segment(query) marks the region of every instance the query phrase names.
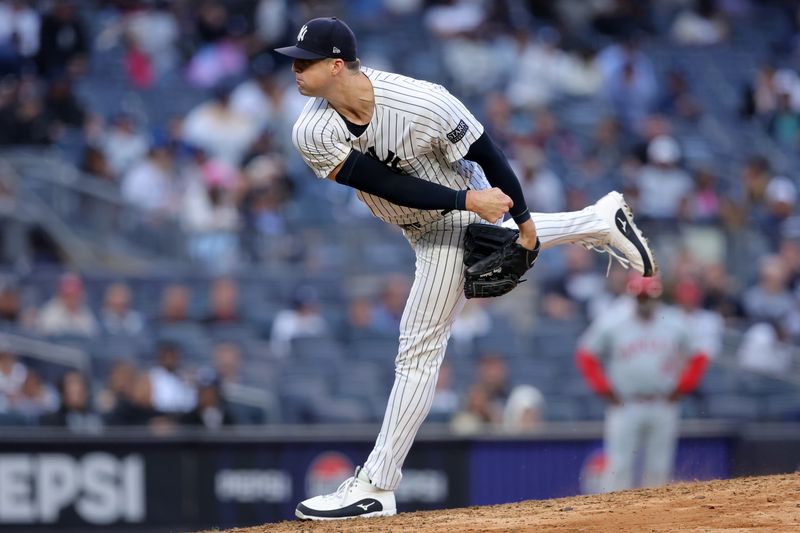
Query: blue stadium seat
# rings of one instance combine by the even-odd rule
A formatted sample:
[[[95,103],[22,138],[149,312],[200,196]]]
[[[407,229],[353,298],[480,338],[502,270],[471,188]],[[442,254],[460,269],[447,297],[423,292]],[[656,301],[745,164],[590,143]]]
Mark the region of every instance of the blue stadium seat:
[[[398,347],[398,340],[393,337],[385,337],[383,338],[378,337],[374,338],[366,338],[353,341],[350,345],[350,356],[357,360],[371,360],[382,361],[389,365],[392,365],[397,355]]]
[[[759,406],[757,400],[751,397],[734,394],[724,394],[719,394],[711,395],[704,400],[708,410],[708,416],[712,418],[732,420],[757,420],[759,413]]]
[[[783,422],[800,420],[800,393],[795,392],[787,394],[785,393],[771,394],[761,399],[761,415],[767,420]]]
[[[318,337],[298,337],[291,340],[290,353],[288,357],[295,361],[302,361],[309,364],[318,364],[324,366],[328,363],[334,364],[343,358],[344,354],[344,350],[339,341],[331,337],[325,336]]]
[[[550,421],[568,421],[579,420],[585,417],[585,413],[581,405],[580,401],[568,396],[546,396],[544,411],[544,419]]]

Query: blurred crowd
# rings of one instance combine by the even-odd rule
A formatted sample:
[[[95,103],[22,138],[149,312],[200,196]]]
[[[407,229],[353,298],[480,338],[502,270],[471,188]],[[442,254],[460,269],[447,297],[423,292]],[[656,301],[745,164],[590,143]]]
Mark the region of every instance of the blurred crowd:
[[[64,1],[0,0],[0,145],[59,146],[66,137],[80,137],[77,165],[89,178],[113,185],[123,200],[154,222],[170,219],[185,229],[189,257],[214,274],[264,260],[264,243],[292,232],[286,213],[311,180],[290,145],[288,132],[304,101],[295,91],[288,65],[270,49],[292,41],[298,24],[310,17],[337,13],[357,30],[364,64],[442,82],[467,104],[509,156],[533,211],[578,210],[614,188],[624,192],[657,253],[670,300],[694,318],[700,333],[737,327],[745,334],[739,358],[749,368],[780,374],[791,367],[790,345],[800,341],[800,226],[796,167],[774,157],[776,150],[794,157],[800,142],[800,7],[788,0],[572,0],[550,1],[414,0],[303,1],[273,0],[126,0]],[[215,351],[205,370],[182,377],[179,350],[168,343],[154,350],[154,367],[119,365],[100,394],[87,395],[86,378],[72,373],[50,386],[6,351],[0,364],[0,402],[22,413],[64,417],[69,402],[96,416],[68,417],[86,425],[143,419],[221,424],[234,419],[221,407],[219,389],[228,380]],[[73,334],[93,337],[116,332],[145,336],[164,322],[203,319],[187,315],[187,286],[164,289],[161,312],[149,314],[132,306],[129,286],[110,284],[100,306],[88,307],[79,276],[67,275],[49,303],[23,310],[16,283],[5,283],[0,292],[0,319],[44,335]],[[597,258],[581,248],[569,248],[546,254],[537,266],[538,292],[531,295],[537,316],[566,324],[591,320],[624,290],[624,273],[612,269],[607,279]],[[348,298],[347,328],[326,322],[312,290],[299,290],[292,304],[260,333],[273,357],[287,357],[293,337],[373,329],[394,334],[407,293],[407,276],[386,276],[383,295]],[[733,86],[737,106],[719,117],[720,107],[693,73],[677,65],[664,68],[654,50],[745,50],[739,28],[767,16],[780,23],[756,58],[757,70],[744,72],[745,87]],[[489,383],[499,374],[497,357],[490,356],[476,367],[480,376],[464,397],[449,395],[447,366],[434,408],[453,415],[465,428],[479,420],[501,424],[505,416],[534,418],[544,399],[536,389],[513,390]],[[131,91],[154,94],[177,80],[199,103],[185,114],[150,116],[123,111],[99,112],[80,85],[105,78],[121,79]],[[709,126],[757,128],[770,143],[726,153],[707,138],[698,146],[691,134]],[[454,328],[453,345],[462,345],[492,329],[493,304],[469,306]],[[389,23],[417,32],[419,43],[380,41]],[[209,289],[209,302],[231,300],[237,289],[229,277]],[[215,320],[247,322],[228,302]],[[98,68],[97,58],[116,50],[121,61]],[[234,359],[235,345],[223,345],[221,359]]]

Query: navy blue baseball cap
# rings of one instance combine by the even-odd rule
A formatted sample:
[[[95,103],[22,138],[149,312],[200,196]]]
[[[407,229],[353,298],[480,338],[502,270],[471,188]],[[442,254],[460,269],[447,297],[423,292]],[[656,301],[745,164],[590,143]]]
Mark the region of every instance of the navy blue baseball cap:
[[[354,61],[357,57],[357,47],[355,35],[349,27],[342,21],[334,17],[328,18],[315,18],[304,24],[297,35],[296,45],[275,49],[275,52],[294,58],[308,60],[328,58],[337,58],[347,61]]]

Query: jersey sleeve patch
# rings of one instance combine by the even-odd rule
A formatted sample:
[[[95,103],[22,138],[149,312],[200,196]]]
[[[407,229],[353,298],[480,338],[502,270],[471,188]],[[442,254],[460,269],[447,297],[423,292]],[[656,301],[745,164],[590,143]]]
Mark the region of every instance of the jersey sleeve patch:
[[[468,123],[467,125],[463,119],[459,121],[459,122],[455,129],[448,133],[446,135],[450,142],[455,144],[456,143],[463,139],[466,134],[469,130]]]

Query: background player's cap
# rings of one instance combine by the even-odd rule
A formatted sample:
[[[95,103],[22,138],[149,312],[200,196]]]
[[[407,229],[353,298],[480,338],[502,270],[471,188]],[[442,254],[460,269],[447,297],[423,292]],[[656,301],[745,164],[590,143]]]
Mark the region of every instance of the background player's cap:
[[[633,273],[629,278],[626,285],[626,289],[629,295],[636,297],[643,296],[651,298],[659,298],[663,291],[663,286],[661,280],[657,276],[653,277],[644,277],[637,273]]]
[[[319,18],[313,19],[304,24],[297,34],[296,45],[274,49],[279,53],[297,59],[308,59],[338,58],[346,61],[354,61],[357,57],[357,47],[355,35],[349,27],[342,21],[334,17],[329,18]]]

